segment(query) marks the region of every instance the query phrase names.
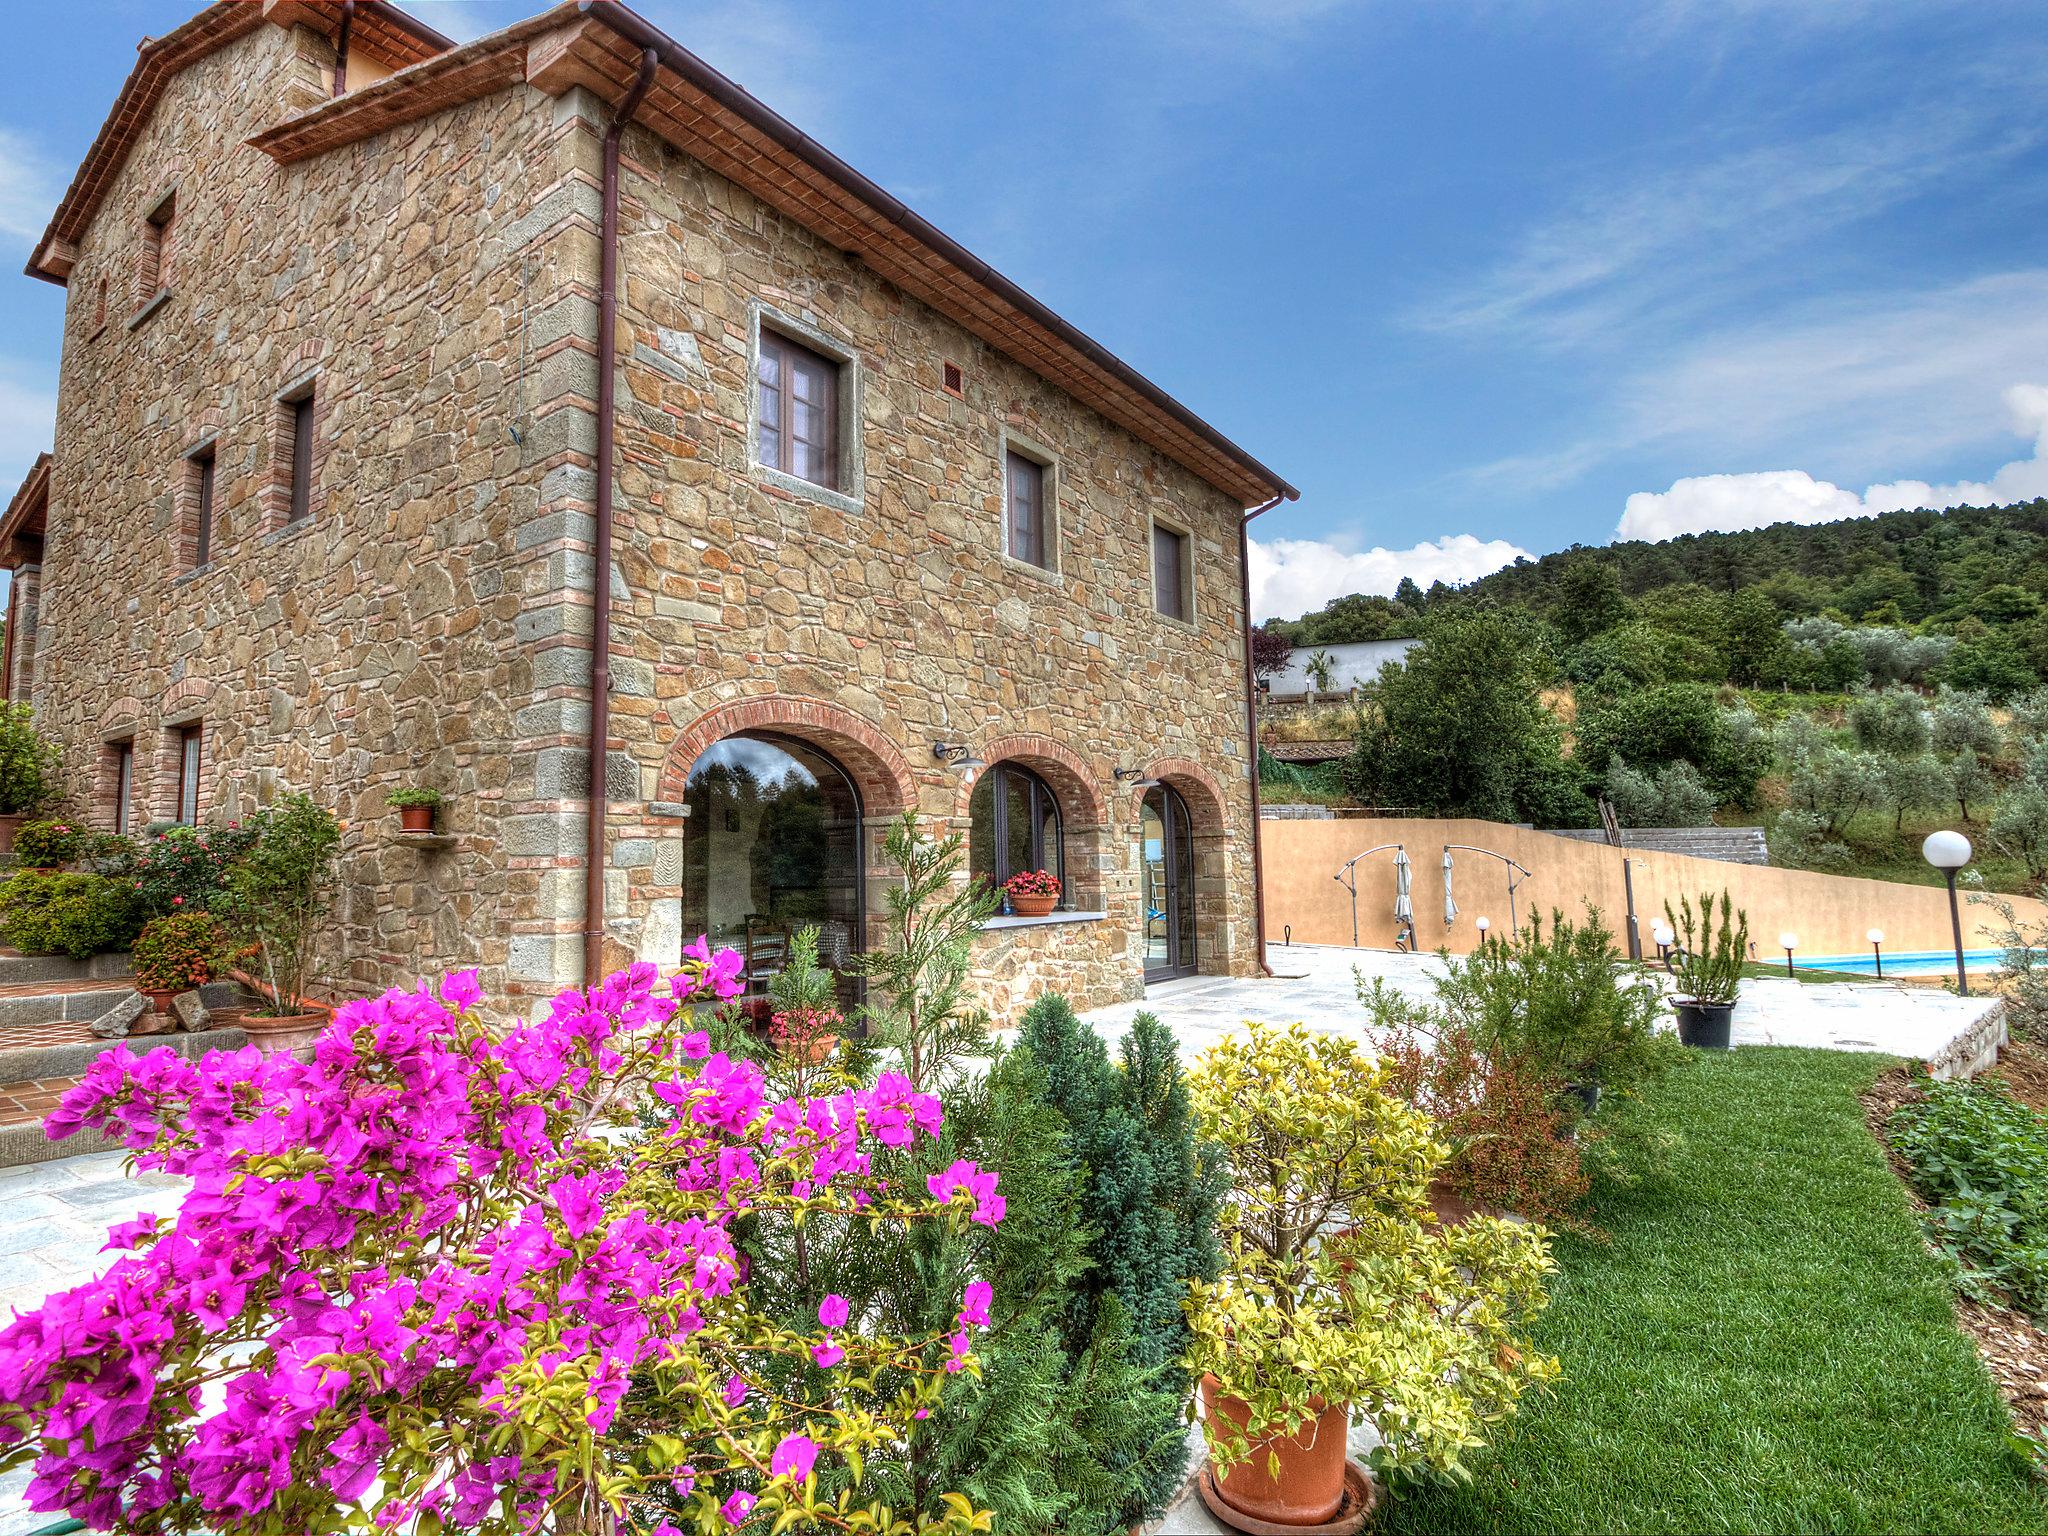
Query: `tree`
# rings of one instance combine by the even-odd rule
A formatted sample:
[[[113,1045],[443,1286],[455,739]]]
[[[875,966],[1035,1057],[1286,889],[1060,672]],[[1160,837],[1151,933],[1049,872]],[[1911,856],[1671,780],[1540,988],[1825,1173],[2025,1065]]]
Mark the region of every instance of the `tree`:
[[[1693,827],[1711,824],[1716,804],[1693,765],[1682,760],[1665,763],[1653,777],[1630,768],[1619,756],[1611,760],[1605,786],[1605,796],[1614,807],[1619,821],[1627,827]]]
[[[1730,678],[1739,683],[1769,685],[1785,681],[1792,648],[1784,633],[1778,611],[1768,598],[1753,589],[1735,594],[1724,603],[1723,625]]]
[[[1928,751],[1933,743],[1933,722],[1921,697],[1906,688],[1894,688],[1879,690],[1861,689],[1851,698],[1846,719],[1859,747],[1901,757],[1915,757]]]
[[[1988,835],[1990,843],[2001,852],[2021,862],[2026,870],[2028,879],[2037,884],[2048,877],[2048,790],[2029,778],[2005,796],[1991,820]]]
[[[2002,736],[1984,693],[1943,685],[1930,708],[1934,751],[1948,757],[1964,749],[1984,757],[1996,757],[2002,744]]]
[[[1626,621],[1630,614],[1615,566],[1606,560],[1590,554],[1568,563],[1559,584],[1558,599],[1549,617],[1567,644],[1576,645],[1612,629]]]
[[[1946,762],[1950,791],[1957,804],[1962,819],[1967,823],[1971,818],[1970,806],[1973,801],[1981,804],[1996,793],[1996,781],[1975,751],[1964,747],[1957,750]]]
[[[1695,684],[1666,684],[1620,695],[1583,700],[1575,724],[1575,758],[1588,775],[1604,775],[1610,762],[1617,756],[1639,767],[1653,770],[1665,764],[1684,760],[1696,766],[1716,802],[1750,803],[1769,760],[1760,739],[1738,744],[1711,688]]]
[[[1881,758],[1873,754],[1845,749],[1829,743],[1793,766],[1786,780],[1786,801],[1788,808],[1815,816],[1827,838],[1839,837],[1857,814],[1883,806],[1886,781]]]
[[[1268,680],[1288,665],[1294,647],[1286,637],[1267,625],[1254,628],[1251,632],[1251,663],[1255,683]]]
[[[1976,639],[1959,642],[1949,656],[1945,669],[1946,680],[1956,687],[1981,691],[1993,700],[2001,702],[2036,685],[2041,681],[2011,638],[2003,633],[1993,632]]]
[[[1403,576],[1398,583],[1393,598],[1394,602],[1411,613],[1420,616],[1424,609],[1426,602],[1425,593],[1412,577]]]
[[[1361,713],[1360,745],[1345,769],[1351,793],[1368,805],[1412,805],[1427,814],[1513,821],[1550,782],[1561,753],[1561,730],[1540,696],[1548,678],[1539,633],[1527,619],[1488,611],[1434,615],[1424,627],[1423,643],[1409,653],[1403,664],[1388,667]]]

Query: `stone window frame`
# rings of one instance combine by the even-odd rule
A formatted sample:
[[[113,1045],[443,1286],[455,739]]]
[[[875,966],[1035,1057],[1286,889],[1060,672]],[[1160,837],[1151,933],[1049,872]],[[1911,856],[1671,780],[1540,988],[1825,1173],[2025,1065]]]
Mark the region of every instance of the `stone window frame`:
[[[1197,549],[1197,538],[1192,528],[1174,517],[1151,513],[1147,520],[1143,556],[1145,563],[1150,600],[1149,607],[1154,618],[1160,622],[1191,631],[1198,630],[1201,615],[1197,606],[1197,585],[1195,565]],[[1160,608],[1155,530],[1162,527],[1177,534],[1184,540],[1183,601],[1186,617],[1179,617]]]
[[[1062,500],[1065,476],[1058,456],[1041,442],[1005,425],[999,432],[997,458],[999,481],[997,547],[1005,566],[1060,587],[1064,585],[1062,550],[1064,523]],[[1042,566],[1013,554],[1009,547],[1009,512],[1010,480],[1007,459],[1012,452],[1037,464],[1042,471],[1044,536],[1050,563]]]
[[[272,397],[270,412],[268,469],[262,494],[264,526],[273,535],[318,523],[327,501],[323,473],[328,447],[325,430],[332,404],[325,386],[325,370],[316,366],[294,377]],[[306,509],[302,517],[292,518],[292,490],[295,479],[296,407],[307,400],[313,404],[309,416],[312,441],[307,468]]]
[[[865,447],[861,431],[866,370],[853,343],[762,299],[749,302],[746,380],[746,455],[751,477],[797,497],[848,512],[862,512],[865,507]],[[763,326],[839,365],[836,431],[839,456],[839,489],[828,488],[762,463],[759,455],[761,334]]]
[[[176,547],[174,556],[179,573],[188,577],[208,569],[219,550],[219,516],[221,493],[219,447],[220,433],[214,429],[190,445],[180,456],[178,481],[174,491],[176,522]],[[207,464],[212,470],[207,509],[204,559],[200,539],[201,486]]]

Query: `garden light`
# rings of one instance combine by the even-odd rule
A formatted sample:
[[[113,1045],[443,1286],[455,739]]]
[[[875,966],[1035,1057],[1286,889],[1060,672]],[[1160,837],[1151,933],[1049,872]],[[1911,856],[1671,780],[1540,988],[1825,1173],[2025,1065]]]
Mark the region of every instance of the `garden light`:
[[[1949,895],[1959,995],[1968,996],[1968,987],[1956,886],[1957,873],[1970,861],[1973,847],[1967,837],[1954,831],[1939,830],[1928,835],[1922,846],[1923,858],[1944,875]]]
[[[1882,961],[1881,948],[1884,938],[1884,933],[1881,928],[1873,927],[1868,931],[1866,936],[1873,948],[1875,971],[1878,978],[1882,978]]]
[[[1779,934],[1779,945],[1785,951],[1787,975],[1796,979],[1793,963],[1793,953],[1798,945],[1798,936],[1795,932],[1787,931]]]

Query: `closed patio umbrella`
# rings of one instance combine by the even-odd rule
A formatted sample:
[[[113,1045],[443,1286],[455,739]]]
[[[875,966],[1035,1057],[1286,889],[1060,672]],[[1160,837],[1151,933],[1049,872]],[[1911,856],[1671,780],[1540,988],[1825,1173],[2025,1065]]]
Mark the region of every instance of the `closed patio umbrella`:
[[[1411,863],[1404,847],[1397,847],[1396,856],[1394,860],[1397,884],[1394,912],[1400,934],[1412,937],[1413,929],[1412,878]]]
[[[1459,910],[1453,894],[1453,861],[1450,849],[1446,846],[1443,857],[1443,878],[1446,928],[1453,925]]]

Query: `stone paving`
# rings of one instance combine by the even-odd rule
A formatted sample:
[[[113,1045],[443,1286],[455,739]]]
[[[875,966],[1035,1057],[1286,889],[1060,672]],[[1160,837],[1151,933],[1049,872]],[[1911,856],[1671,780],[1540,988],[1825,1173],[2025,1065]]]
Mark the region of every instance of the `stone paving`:
[[[1253,1020],[1272,1023],[1303,1022],[1316,1029],[1357,1034],[1363,1027],[1353,974],[1379,979],[1410,996],[1428,997],[1444,971],[1439,957],[1370,949],[1298,945],[1267,947],[1272,978],[1197,977],[1150,988],[1144,1001],[1093,1010],[1082,1016],[1111,1039],[1119,1039],[1138,1010],[1149,1010],[1175,1030],[1187,1059]],[[1981,996],[1962,998],[1932,986],[1893,982],[1803,983],[1787,978],[1745,978],[1733,1021],[1733,1042],[1881,1052],[1931,1062],[1976,1060],[2003,1035],[1998,1000]]]

